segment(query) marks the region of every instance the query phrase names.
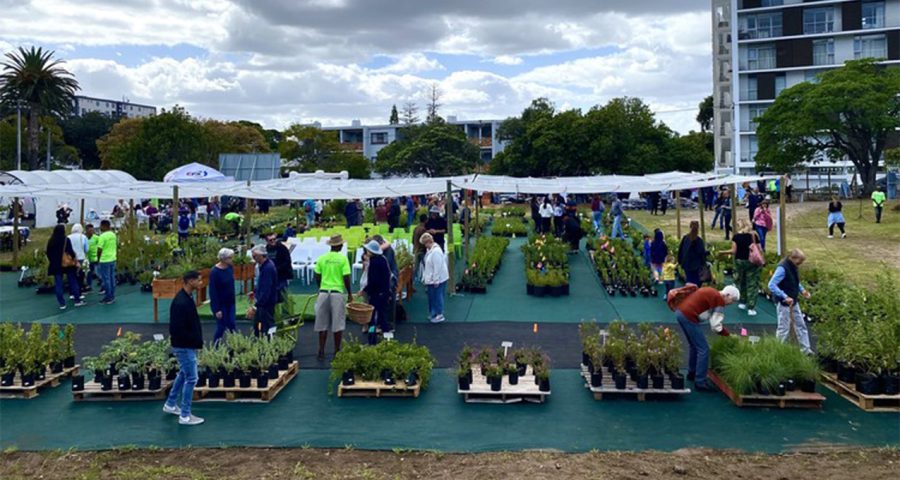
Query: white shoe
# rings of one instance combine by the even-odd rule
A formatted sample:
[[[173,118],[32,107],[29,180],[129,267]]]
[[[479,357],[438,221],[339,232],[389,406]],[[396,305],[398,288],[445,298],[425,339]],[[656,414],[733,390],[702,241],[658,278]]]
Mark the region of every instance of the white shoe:
[[[746,304],[740,303],[738,306],[738,308],[742,310],[746,310],[747,308]]]
[[[751,309],[747,311],[748,316],[756,316],[757,314],[756,310],[755,309]]]
[[[445,319],[444,315],[439,315],[431,319],[431,323],[435,324],[440,323],[445,321]]]
[[[163,411],[166,413],[180,416],[181,414],[181,410],[179,406],[170,407],[166,404],[164,404]]]
[[[842,233],[841,236],[842,239],[845,239],[846,237],[846,233]]]
[[[59,305],[59,310],[66,310],[67,306],[65,305],[61,305],[60,307]]]
[[[198,425],[204,423],[204,419],[200,417],[195,416],[191,414],[187,417],[179,416],[179,424],[184,425]]]
[[[832,239],[835,237],[832,235],[828,235],[827,237],[828,239]]]

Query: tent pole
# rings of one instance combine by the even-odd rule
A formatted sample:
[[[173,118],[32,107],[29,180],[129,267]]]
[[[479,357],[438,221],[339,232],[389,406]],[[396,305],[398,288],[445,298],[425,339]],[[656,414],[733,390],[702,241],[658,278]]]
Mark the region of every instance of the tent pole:
[[[178,204],[179,200],[179,188],[176,184],[173,188],[173,196],[172,217],[173,225],[177,225]]]
[[[84,226],[84,222],[85,214],[84,209],[85,211],[85,199],[81,197],[80,204],[80,219],[79,223],[83,226]]]
[[[129,215],[129,233],[131,243],[135,242],[136,234],[135,229],[136,231],[137,226],[135,209],[134,198],[129,199],[129,209],[130,207]]]
[[[469,201],[469,190],[463,190],[464,194],[466,215],[463,219],[464,229],[464,243],[463,247],[464,251],[464,258],[466,261],[466,265],[468,265],[469,242],[470,238],[469,225],[470,208]]]
[[[703,197],[704,196],[704,192],[702,188],[698,188],[698,202],[699,210],[700,226],[701,236],[705,245],[706,239],[705,232],[704,209],[705,209]]]
[[[13,200],[13,252],[12,265],[17,271],[19,267],[18,259],[20,237],[19,228],[19,198],[15,197]]]
[[[676,189],[675,194],[676,214],[676,218],[677,238],[681,239],[682,235],[681,222],[681,211],[680,190]]]
[[[779,227],[780,242],[782,251],[782,255],[786,255],[787,250],[786,237],[786,196],[784,191],[784,187],[786,184],[786,176],[783,175],[780,180],[779,197],[780,206],[779,213]]]
[[[738,185],[733,183],[730,194],[731,200],[731,210],[732,214],[731,217],[732,231],[732,235],[737,234],[737,197],[736,192]]]
[[[475,216],[475,222],[478,227],[476,235],[477,237],[481,237],[481,226],[479,218],[480,206],[480,200],[478,191],[474,191]]]
[[[445,207],[447,223],[447,229],[445,245],[446,247],[446,254],[448,258],[448,270],[449,274],[448,287],[448,291],[450,295],[455,295],[454,269],[455,265],[454,256],[450,251],[453,247],[453,222],[452,207],[453,203],[452,198],[452,188],[451,181],[447,179],[447,189],[445,203]]]
[[[245,198],[245,215],[244,222],[242,230],[244,231],[245,235],[245,240],[247,245],[248,251],[252,244],[250,237],[251,229],[250,223],[251,224],[253,205],[253,199],[249,198]],[[248,190],[250,186],[250,179],[247,182]]]

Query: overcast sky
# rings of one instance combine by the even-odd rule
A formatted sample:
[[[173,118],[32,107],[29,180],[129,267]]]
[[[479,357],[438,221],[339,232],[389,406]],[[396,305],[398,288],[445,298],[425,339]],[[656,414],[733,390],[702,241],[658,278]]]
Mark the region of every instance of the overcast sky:
[[[669,126],[683,133],[700,128],[695,121],[697,104],[712,91],[709,0],[303,0],[0,0],[0,51],[7,52],[19,46],[36,45],[53,48],[79,80],[84,95],[120,99],[167,108],[179,103],[197,117],[255,120],[270,128],[282,128],[292,123],[319,121],[325,125],[341,125],[360,118],[365,123],[387,123],[391,105],[414,101],[423,106],[428,85],[436,82],[443,95],[442,116],[454,115],[461,119],[500,119],[517,114],[537,96],[549,97],[559,108],[589,108],[618,96],[643,97]]]

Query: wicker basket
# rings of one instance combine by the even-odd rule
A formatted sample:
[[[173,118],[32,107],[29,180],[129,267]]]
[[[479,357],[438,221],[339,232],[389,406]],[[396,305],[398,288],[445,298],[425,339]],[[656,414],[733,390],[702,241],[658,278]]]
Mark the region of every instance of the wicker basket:
[[[375,308],[371,305],[363,303],[357,303],[355,302],[347,304],[347,317],[352,321],[360,325],[368,325],[370,322]]]

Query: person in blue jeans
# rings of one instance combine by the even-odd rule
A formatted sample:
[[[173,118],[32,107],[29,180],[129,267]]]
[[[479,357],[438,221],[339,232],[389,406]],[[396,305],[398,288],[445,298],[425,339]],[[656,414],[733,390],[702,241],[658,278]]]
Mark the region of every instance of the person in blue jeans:
[[[193,391],[198,379],[197,364],[197,351],[203,348],[202,328],[197,310],[192,296],[202,285],[199,273],[192,270],[182,275],[183,287],[177,294],[170,307],[169,333],[173,353],[179,363],[179,371],[163,408],[163,412],[179,416],[179,425],[200,425],[205,419],[196,416],[191,413]],[[178,401],[180,396],[180,406]]]
[[[605,206],[600,196],[601,195],[594,194],[591,204],[592,216],[593,225],[596,233],[599,234],[603,232],[603,223],[602,218],[605,211]]]
[[[67,306],[65,295],[65,279],[68,279],[69,292],[74,300],[74,306],[79,307],[85,305],[76,276],[78,265],[77,258],[72,243],[65,233],[65,226],[57,223],[46,246],[46,255],[48,259],[47,275],[54,277],[55,291],[60,310],[65,310]],[[64,266],[63,260],[64,255],[77,264]]]
[[[216,318],[217,326],[213,340],[215,344],[223,337],[225,332],[234,332],[236,328],[236,311],[234,273],[233,264],[234,251],[223,247],[218,253],[219,262],[211,269],[209,280],[209,293],[211,310]]]
[[[689,345],[688,381],[694,381],[694,389],[700,391],[715,391],[707,382],[707,377],[709,358],[709,346],[701,322],[708,321],[712,330],[721,336],[728,336],[729,332],[724,326],[724,307],[740,300],[740,291],[732,284],[719,291],[710,287],[699,288],[688,295],[676,306],[676,318],[685,335]]]
[[[422,281],[427,287],[429,310],[429,319],[431,323],[440,323],[445,321],[444,312],[444,294],[449,275],[446,256],[439,244],[435,242],[431,234],[425,232],[420,239],[420,243],[426,248]]]
[[[612,205],[608,214],[613,218],[613,223],[610,238],[624,238],[624,235],[622,227],[622,222],[624,215],[623,205],[618,196],[615,196],[612,202]]]

